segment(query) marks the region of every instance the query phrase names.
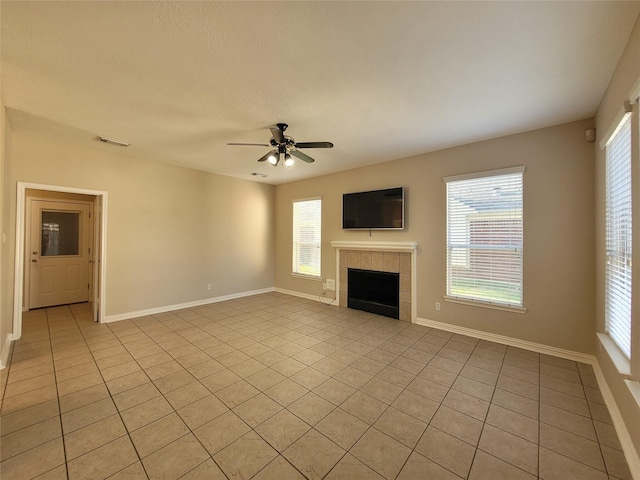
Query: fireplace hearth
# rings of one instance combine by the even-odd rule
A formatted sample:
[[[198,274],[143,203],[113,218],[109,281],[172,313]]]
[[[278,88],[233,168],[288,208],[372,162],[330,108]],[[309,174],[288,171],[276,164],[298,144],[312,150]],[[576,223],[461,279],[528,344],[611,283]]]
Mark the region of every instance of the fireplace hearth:
[[[348,307],[397,319],[400,317],[400,275],[397,273],[358,269],[348,268]]]

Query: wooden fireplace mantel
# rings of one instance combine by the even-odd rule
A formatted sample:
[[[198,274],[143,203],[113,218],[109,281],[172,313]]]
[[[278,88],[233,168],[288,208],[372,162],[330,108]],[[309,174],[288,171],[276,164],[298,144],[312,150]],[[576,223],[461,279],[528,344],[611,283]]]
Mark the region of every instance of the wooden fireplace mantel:
[[[366,251],[382,251],[405,252],[417,251],[417,242],[413,241],[400,242],[392,241],[331,241],[331,246],[337,249],[357,250]]]

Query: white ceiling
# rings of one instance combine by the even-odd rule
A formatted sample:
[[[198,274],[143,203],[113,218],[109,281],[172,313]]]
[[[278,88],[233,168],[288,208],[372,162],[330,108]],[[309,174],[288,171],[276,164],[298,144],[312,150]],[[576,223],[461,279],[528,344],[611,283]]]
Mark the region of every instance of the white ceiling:
[[[258,181],[277,184],[571,121],[593,117],[640,11],[640,2],[232,2],[11,2],[1,1],[1,93],[13,128],[43,135],[55,135],[99,148],[247,179],[256,171],[269,176]],[[269,150],[264,147],[231,147],[226,142],[267,143],[271,136],[268,128],[278,122],[289,123],[288,133],[298,141],[332,141],[335,148],[304,151],[317,159],[313,164],[298,163],[289,169],[255,161]],[[132,143],[127,150],[102,144],[95,139],[99,135]]]

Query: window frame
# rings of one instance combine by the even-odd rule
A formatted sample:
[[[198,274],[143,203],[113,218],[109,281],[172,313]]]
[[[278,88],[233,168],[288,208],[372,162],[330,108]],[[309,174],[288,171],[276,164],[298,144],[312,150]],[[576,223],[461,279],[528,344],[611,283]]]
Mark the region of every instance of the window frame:
[[[519,313],[525,313],[524,300],[524,216],[523,212],[524,196],[524,166],[518,166],[509,168],[444,177],[445,189],[446,250],[446,293],[444,297],[445,301]],[[458,182],[466,182],[477,179],[479,183],[488,178],[510,176],[520,174],[520,197],[515,200],[519,202],[519,215],[510,214],[506,215],[495,212],[485,212],[480,218],[487,220],[519,220],[519,228],[517,232],[521,240],[515,248],[519,255],[519,280],[520,302],[500,301],[495,298],[489,298],[476,295],[461,295],[452,293],[451,286],[455,276],[452,270],[455,258],[452,251],[453,247],[451,239],[452,233],[451,222],[457,221],[453,216],[461,212],[451,212],[451,201],[452,187]],[[471,243],[460,248],[467,248],[463,253],[464,258],[470,259],[474,249]],[[497,249],[507,251],[514,248],[512,243],[511,246]],[[457,255],[458,264],[463,256]],[[468,237],[472,236],[470,230],[467,230]],[[465,222],[470,226],[472,221]]]
[[[291,276],[315,280],[322,280],[322,196],[315,197],[311,197],[296,199],[292,199],[292,255]],[[312,248],[317,248],[317,273],[309,273],[300,271],[300,258],[302,254],[297,236],[296,227],[298,222],[296,218],[296,205],[309,202],[319,202],[319,209],[317,223],[312,224],[312,227],[318,228],[317,237],[317,241],[312,242]]]
[[[621,371],[629,372],[626,363],[630,361],[633,354],[633,273],[631,264],[633,256],[633,149],[633,120],[631,111],[625,111],[604,144],[605,156],[605,209],[604,294],[604,329],[605,333],[624,357],[616,363],[625,366],[617,368]],[[620,234],[621,227],[615,231],[610,231],[610,218],[612,214],[619,214],[619,210],[625,208],[618,205],[618,209],[612,212],[613,207],[610,202],[614,199],[619,200],[620,191],[611,192],[610,176],[611,164],[614,160],[610,157],[610,146],[624,129],[629,138],[622,139],[628,143],[628,157],[624,158],[627,184],[623,186],[629,191],[624,203],[630,210],[627,217],[629,232],[626,236]],[[612,258],[620,259],[624,262],[624,276],[616,275],[615,284],[609,279],[615,272],[611,262]],[[610,305],[610,295],[617,293],[612,291],[616,285],[628,280],[629,285],[627,292],[619,292],[615,299],[618,303]],[[610,243],[623,236],[628,246],[629,252],[624,252],[610,249]],[[629,295],[628,302],[620,298],[620,293]],[[626,310],[620,314],[616,314],[622,309]],[[616,174],[623,173],[617,170]]]

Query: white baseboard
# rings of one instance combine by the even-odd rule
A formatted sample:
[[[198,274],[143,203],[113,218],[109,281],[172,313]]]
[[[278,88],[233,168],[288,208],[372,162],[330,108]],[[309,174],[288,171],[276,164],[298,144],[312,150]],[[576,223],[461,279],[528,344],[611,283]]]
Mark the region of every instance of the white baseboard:
[[[507,345],[592,365],[596,376],[597,382],[612,419],[627,461],[633,480],[640,480],[640,456],[632,440],[621,413],[613,396],[595,356],[510,337],[426,319],[418,318],[415,323],[421,325],[498,343]]]
[[[335,301],[335,297],[333,300],[328,298],[296,291],[289,290],[280,288],[275,288],[276,292],[285,294],[297,297],[315,301],[327,304],[331,304]]]
[[[137,318],[144,316],[156,314],[215,303],[254,295],[271,292],[276,292],[320,302],[322,301],[320,296],[280,288],[270,287],[264,289],[242,292],[235,294],[211,298],[190,302],[165,306],[118,314],[106,315],[104,319],[104,323],[110,323],[128,319]]]
[[[16,339],[13,334],[8,334],[5,339],[5,341],[1,348],[0,355],[0,369],[3,369],[7,367],[12,346],[12,342]]]
[[[600,391],[606,404],[627,461],[631,474],[632,479],[636,480],[640,480],[640,454],[636,449],[614,397],[606,381],[606,379],[597,361],[593,365],[594,370]]]
[[[421,318],[416,318],[416,324],[417,324],[468,336],[511,346],[571,360],[592,365],[596,363],[596,357],[591,355],[528,341],[516,338],[468,328],[437,321]]]
[[[242,292],[223,296],[215,297],[189,302],[179,304],[169,305],[136,311],[110,315],[106,315],[104,319],[104,323],[108,323],[150,315],[188,308],[190,308],[250,296],[271,292],[275,291],[274,287],[270,287],[264,289]]]

